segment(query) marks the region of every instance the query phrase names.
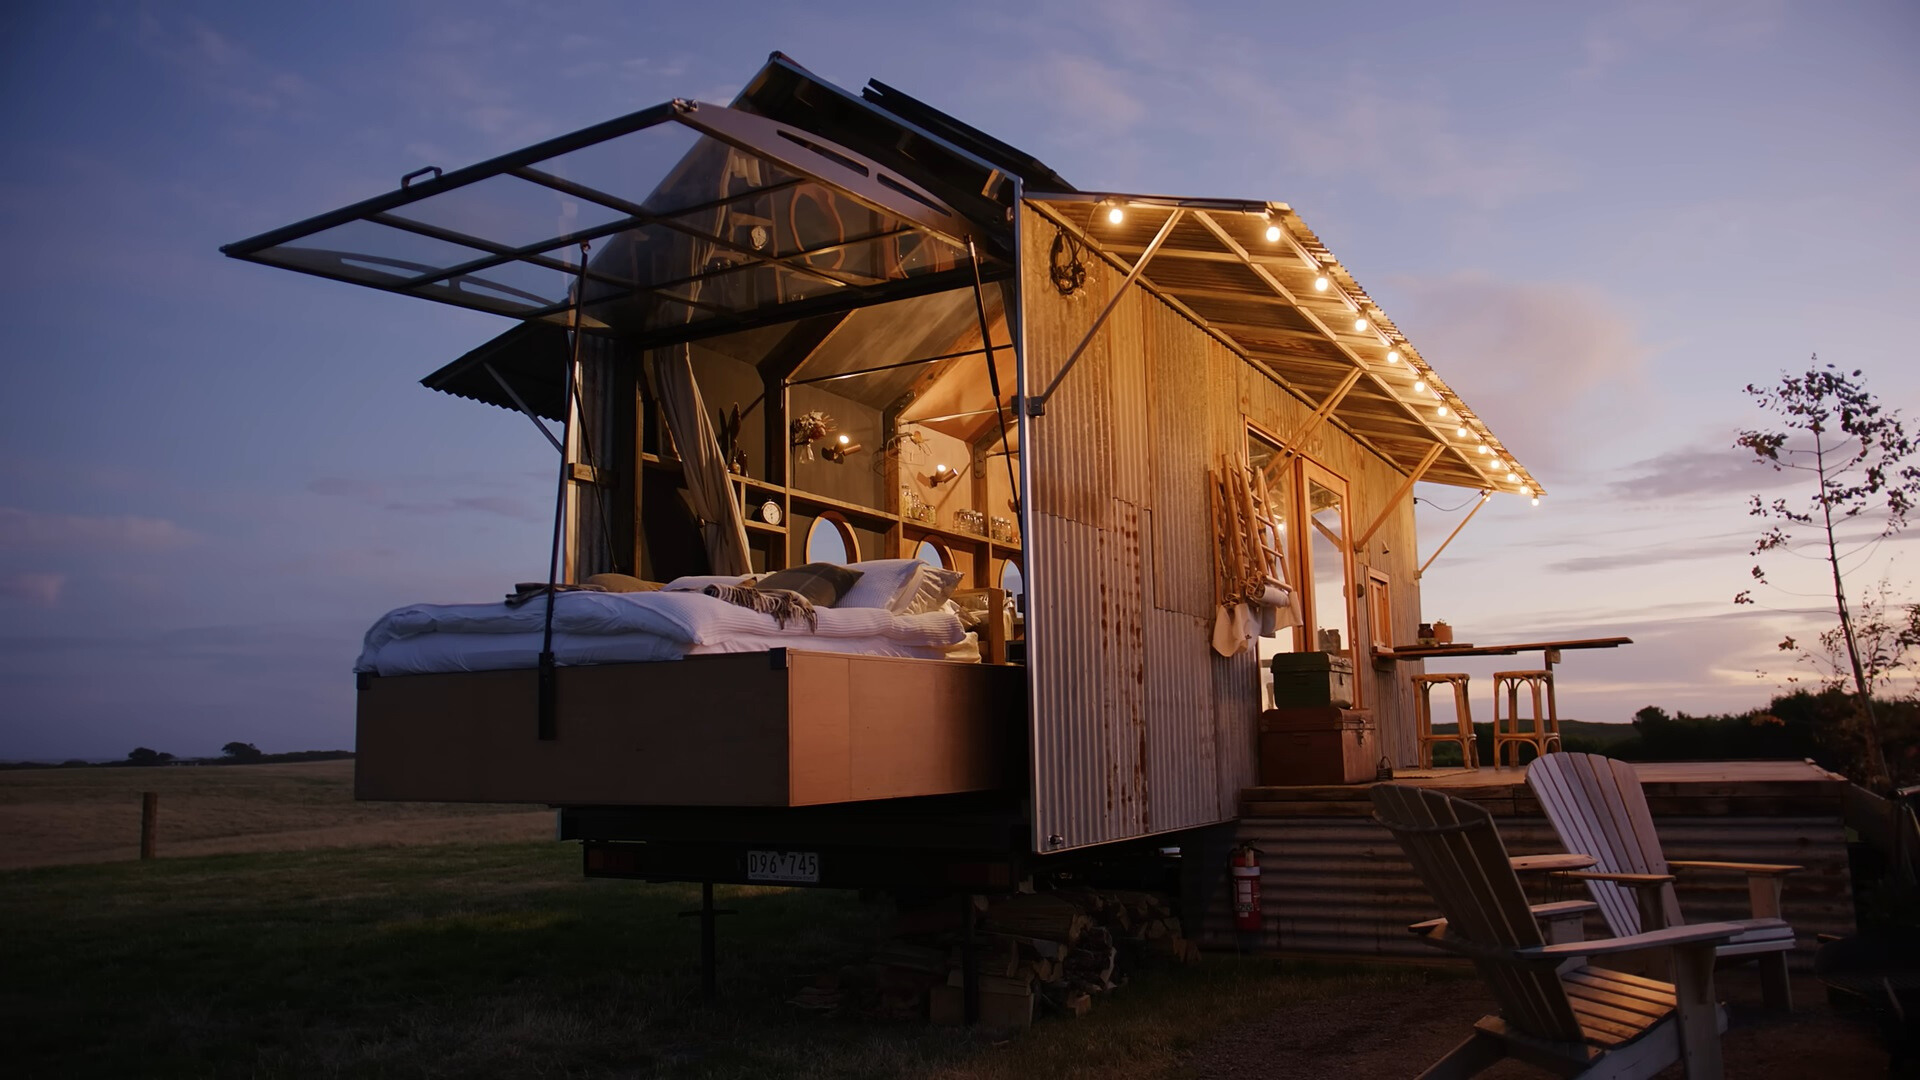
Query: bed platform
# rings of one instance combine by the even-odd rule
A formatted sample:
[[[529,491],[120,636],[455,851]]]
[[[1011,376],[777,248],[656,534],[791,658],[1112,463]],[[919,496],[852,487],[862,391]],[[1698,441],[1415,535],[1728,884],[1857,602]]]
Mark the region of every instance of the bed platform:
[[[528,669],[363,678],[358,695],[356,797],[369,800],[538,803],[559,805],[790,807],[994,790],[1024,779],[1025,673],[1016,667],[788,650],[692,657],[680,661],[559,667],[554,739],[538,739],[537,671]]]

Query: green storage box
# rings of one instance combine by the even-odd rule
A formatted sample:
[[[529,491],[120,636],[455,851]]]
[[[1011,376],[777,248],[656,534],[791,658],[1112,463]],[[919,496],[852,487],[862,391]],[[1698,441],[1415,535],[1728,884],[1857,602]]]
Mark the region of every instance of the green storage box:
[[[1354,702],[1354,674],[1352,661],[1348,657],[1324,652],[1281,653],[1271,658],[1274,708],[1338,707],[1351,708]]]

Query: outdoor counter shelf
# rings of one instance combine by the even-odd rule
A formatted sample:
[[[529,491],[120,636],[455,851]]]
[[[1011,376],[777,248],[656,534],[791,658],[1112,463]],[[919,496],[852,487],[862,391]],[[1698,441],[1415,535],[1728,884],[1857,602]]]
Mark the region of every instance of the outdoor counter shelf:
[[[1628,636],[1492,645],[1436,645],[1373,650],[1375,658],[1383,660],[1420,660],[1450,657],[1498,656],[1537,651],[1545,653],[1545,666],[1550,669],[1560,659],[1558,654],[1563,650],[1613,648],[1634,643]]]

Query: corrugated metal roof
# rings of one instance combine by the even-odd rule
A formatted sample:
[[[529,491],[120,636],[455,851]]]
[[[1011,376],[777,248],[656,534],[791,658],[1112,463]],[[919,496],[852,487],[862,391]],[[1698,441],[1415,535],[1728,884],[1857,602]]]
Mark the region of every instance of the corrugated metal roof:
[[[1541,486],[1435,370],[1293,210],[1284,204],[1098,193],[1029,194],[1029,201],[1058,228],[1110,262],[1120,273],[1130,272],[1172,216],[1181,215],[1142,272],[1140,283],[1241,355],[1260,365],[1305,402],[1316,407],[1338,392],[1351,373],[1362,373],[1332,412],[1332,419],[1403,472],[1412,473],[1437,441],[1447,448],[1422,477],[1429,482],[1526,494],[1543,493]],[[1118,207],[1124,212],[1120,223],[1109,222],[1106,211]],[[1323,273],[1328,286],[1315,287]]]

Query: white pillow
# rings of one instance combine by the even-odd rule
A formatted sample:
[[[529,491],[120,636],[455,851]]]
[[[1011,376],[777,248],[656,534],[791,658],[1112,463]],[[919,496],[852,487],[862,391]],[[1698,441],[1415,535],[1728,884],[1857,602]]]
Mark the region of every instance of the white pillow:
[[[890,610],[901,593],[914,578],[917,569],[926,565],[918,559],[893,559],[889,560],[877,560],[848,564],[850,569],[861,571],[861,576],[834,607],[840,608],[874,608]]]
[[[921,562],[909,581],[902,589],[889,609],[893,614],[906,615],[921,614],[941,610],[964,576],[961,572],[943,569]]]
[[[710,585],[738,585],[751,582],[755,575],[696,575],[677,578],[662,586],[661,591],[699,591]]]

